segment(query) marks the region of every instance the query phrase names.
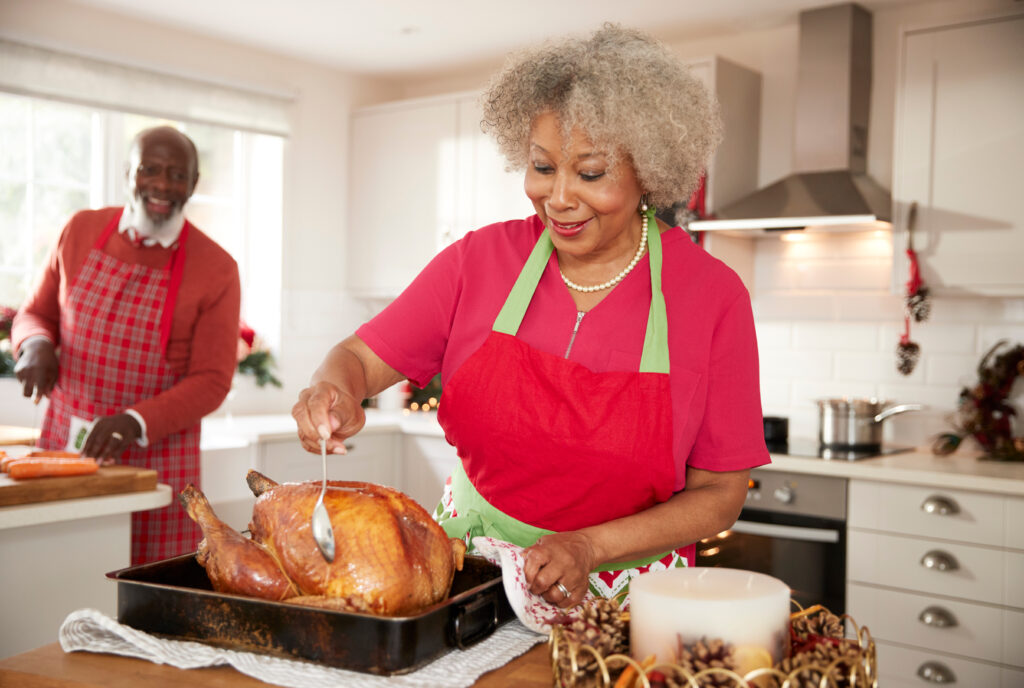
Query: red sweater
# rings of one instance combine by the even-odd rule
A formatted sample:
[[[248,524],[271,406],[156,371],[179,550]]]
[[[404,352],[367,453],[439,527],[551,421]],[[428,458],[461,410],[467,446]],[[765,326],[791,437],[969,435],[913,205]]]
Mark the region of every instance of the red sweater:
[[[229,254],[205,234],[193,227],[185,244],[184,275],[175,306],[166,356],[170,368],[181,377],[177,383],[155,397],[143,400],[131,407],[145,419],[148,441],[153,444],[167,435],[189,428],[221,404],[229,391],[236,364],[240,301],[240,286],[237,264]],[[44,334],[60,346],[59,319],[70,289],[98,237],[120,209],[112,207],[77,212],[64,228],[37,286],[15,317],[12,333],[14,351],[29,336]],[[103,248],[104,252],[123,262],[163,268],[169,262],[172,250],[160,246],[136,247],[123,235],[115,231]]]

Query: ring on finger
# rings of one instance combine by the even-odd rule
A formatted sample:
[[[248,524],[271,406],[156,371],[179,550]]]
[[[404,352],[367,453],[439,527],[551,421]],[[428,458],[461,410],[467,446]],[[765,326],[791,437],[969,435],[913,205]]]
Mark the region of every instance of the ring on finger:
[[[123,441],[124,438],[122,434],[116,431],[115,431],[111,433],[111,437],[115,439],[115,440],[119,442]]]
[[[563,595],[563,599],[567,599],[571,596],[571,592],[565,585],[560,582],[556,582],[555,586]]]

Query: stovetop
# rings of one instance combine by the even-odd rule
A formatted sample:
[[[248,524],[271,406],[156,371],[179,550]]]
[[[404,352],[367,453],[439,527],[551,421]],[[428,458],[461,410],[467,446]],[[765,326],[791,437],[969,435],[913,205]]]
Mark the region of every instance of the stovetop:
[[[893,446],[886,445],[879,448],[873,447],[858,447],[830,448],[821,446],[818,440],[798,438],[794,438],[785,443],[768,443],[767,447],[771,453],[798,458],[851,461],[873,458],[910,451],[913,447]]]

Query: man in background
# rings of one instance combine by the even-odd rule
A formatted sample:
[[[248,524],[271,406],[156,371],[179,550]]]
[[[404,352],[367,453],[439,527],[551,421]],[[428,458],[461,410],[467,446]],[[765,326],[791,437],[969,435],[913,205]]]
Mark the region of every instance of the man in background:
[[[200,419],[220,406],[230,389],[236,361],[240,300],[238,268],[232,256],[184,218],[184,209],[199,179],[197,150],[192,140],[173,127],[162,126],[142,131],[133,140],[126,169],[127,206],[78,211],[65,226],[35,289],[15,317],[11,339],[17,356],[15,373],[26,397],[50,397],[38,444],[45,449],[75,449],[106,464],[115,460],[158,471],[159,481],[170,485],[175,494],[200,479]],[[163,559],[193,550],[202,535],[176,500],[166,508],[132,514],[132,565]]]

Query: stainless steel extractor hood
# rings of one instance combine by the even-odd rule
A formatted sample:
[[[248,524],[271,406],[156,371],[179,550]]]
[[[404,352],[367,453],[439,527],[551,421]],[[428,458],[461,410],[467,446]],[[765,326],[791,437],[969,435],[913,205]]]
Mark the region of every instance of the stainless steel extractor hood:
[[[855,4],[843,4],[801,12],[799,19],[799,44],[793,174],[715,211],[713,218],[689,222],[690,230],[776,230],[813,228],[843,230],[886,227],[891,215],[890,193],[866,175],[866,164],[871,80],[872,18],[870,12]]]

